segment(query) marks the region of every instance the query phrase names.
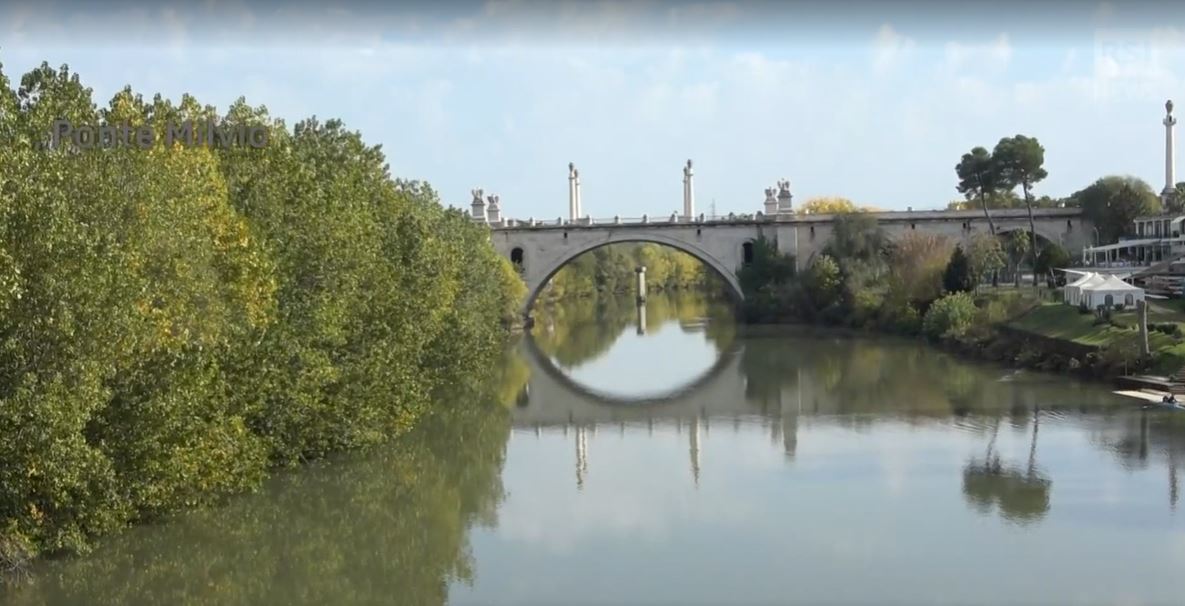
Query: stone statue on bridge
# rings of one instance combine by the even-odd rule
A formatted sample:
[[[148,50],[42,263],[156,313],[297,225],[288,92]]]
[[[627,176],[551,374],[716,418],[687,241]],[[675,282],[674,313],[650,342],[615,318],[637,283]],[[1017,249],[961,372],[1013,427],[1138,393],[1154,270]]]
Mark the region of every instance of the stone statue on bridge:
[[[776,196],[778,191],[777,188],[765,188],[764,213],[766,215],[774,215],[777,213],[778,203]]]
[[[500,197],[497,195],[491,195],[486,199],[488,200],[487,213],[488,221],[491,223],[498,223],[501,221],[500,210]]]
[[[483,189],[471,189],[471,193],[473,197],[471,205],[472,209],[471,218],[476,222],[484,223],[488,222],[486,207],[483,198]]]
[[[792,199],[792,195],[790,191],[790,180],[779,180],[777,184],[778,189],[777,200],[777,214],[793,214]]]

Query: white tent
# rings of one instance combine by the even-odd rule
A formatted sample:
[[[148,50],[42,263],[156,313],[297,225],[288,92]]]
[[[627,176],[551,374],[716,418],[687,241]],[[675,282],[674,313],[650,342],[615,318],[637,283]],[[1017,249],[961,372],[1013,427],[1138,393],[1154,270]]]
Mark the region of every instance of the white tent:
[[[1105,277],[1097,273],[1089,272],[1083,275],[1073,282],[1066,285],[1063,291],[1063,301],[1068,304],[1076,306],[1080,304],[1082,289],[1091,285],[1100,284],[1105,281]]]
[[[1094,309],[1100,306],[1105,306],[1109,307],[1122,304],[1126,307],[1134,307],[1137,301],[1145,300],[1145,294],[1143,289],[1127,283],[1114,276],[1107,276],[1100,282],[1089,284],[1080,287],[1080,296],[1086,303],[1089,308]]]

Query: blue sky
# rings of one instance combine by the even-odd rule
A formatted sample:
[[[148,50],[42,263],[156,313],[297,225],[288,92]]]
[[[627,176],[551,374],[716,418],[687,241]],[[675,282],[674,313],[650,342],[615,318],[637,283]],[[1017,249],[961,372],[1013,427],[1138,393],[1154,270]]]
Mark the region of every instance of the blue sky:
[[[819,195],[837,195],[884,208],[936,208],[957,197],[953,167],[965,151],[1022,132],[1043,142],[1049,176],[1036,193],[1064,196],[1106,174],[1136,174],[1158,190],[1163,184],[1163,102],[1171,97],[1185,104],[1185,13],[1166,4],[999,2],[980,8],[933,2],[841,3],[841,9],[813,3],[711,2],[445,2],[389,8],[368,4],[205,2],[154,6],[39,2],[0,7],[0,61],[13,77],[44,61],[76,70],[101,104],[122,86],[176,98],[186,91],[222,109],[241,94],[291,122],[310,115],[341,118],[387,152],[394,175],[430,181],[448,204],[467,205],[472,187],[499,194],[507,216],[552,218],[567,214],[567,162],[581,170],[584,209],[594,217],[662,215],[681,207],[682,163],[695,160],[697,206],[705,212],[714,199],[718,213],[757,211],[765,188],[789,178],[797,202]]]

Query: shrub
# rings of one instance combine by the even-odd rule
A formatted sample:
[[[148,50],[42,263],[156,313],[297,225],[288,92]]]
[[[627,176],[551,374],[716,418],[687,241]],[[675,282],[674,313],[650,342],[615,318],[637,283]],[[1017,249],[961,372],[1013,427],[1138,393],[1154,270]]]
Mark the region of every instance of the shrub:
[[[931,338],[958,337],[965,333],[974,321],[977,311],[972,297],[967,292],[959,292],[946,295],[934,302],[926,313],[922,324],[923,332]]]
[[[962,247],[958,245],[952,253],[943,273],[943,287],[949,292],[959,292],[972,291],[978,278],[972,274],[970,262]]]

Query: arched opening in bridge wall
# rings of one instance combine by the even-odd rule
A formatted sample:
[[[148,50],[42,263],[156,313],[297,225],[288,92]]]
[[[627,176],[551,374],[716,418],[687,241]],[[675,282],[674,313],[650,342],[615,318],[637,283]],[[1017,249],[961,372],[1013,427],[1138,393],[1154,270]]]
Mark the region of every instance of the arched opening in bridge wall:
[[[996,233],[1004,252],[1005,266],[999,276],[1001,282],[1016,282],[1016,273],[1024,274],[1028,272],[1032,272],[1036,257],[1031,249],[1032,245],[1030,233],[1027,227],[999,229]],[[1056,236],[1052,237],[1045,230],[1038,229],[1035,233],[1037,244],[1037,254],[1051,246],[1059,246],[1064,247]],[[1024,241],[1026,248],[1023,256],[1017,257],[1014,242],[1017,238]],[[1037,279],[1044,281],[1047,276],[1042,275]]]
[[[528,291],[523,310],[525,314],[529,314],[539,296],[559,271],[579,257],[610,245],[627,243],[652,244],[673,248],[689,255],[699,261],[724,284],[725,293],[735,302],[741,301],[744,297],[735,272],[736,268],[727,266],[720,259],[692,244],[668,237],[655,234],[637,236],[626,233],[612,235],[609,239],[570,249],[557,257],[542,273],[535,283],[528,279]]]
[[[748,265],[752,263],[754,259],[754,244],[751,240],[742,244],[742,262],[744,265]]]
[[[525,270],[524,255],[524,250],[520,247],[514,247],[511,251],[509,257],[511,262],[520,273]]]

